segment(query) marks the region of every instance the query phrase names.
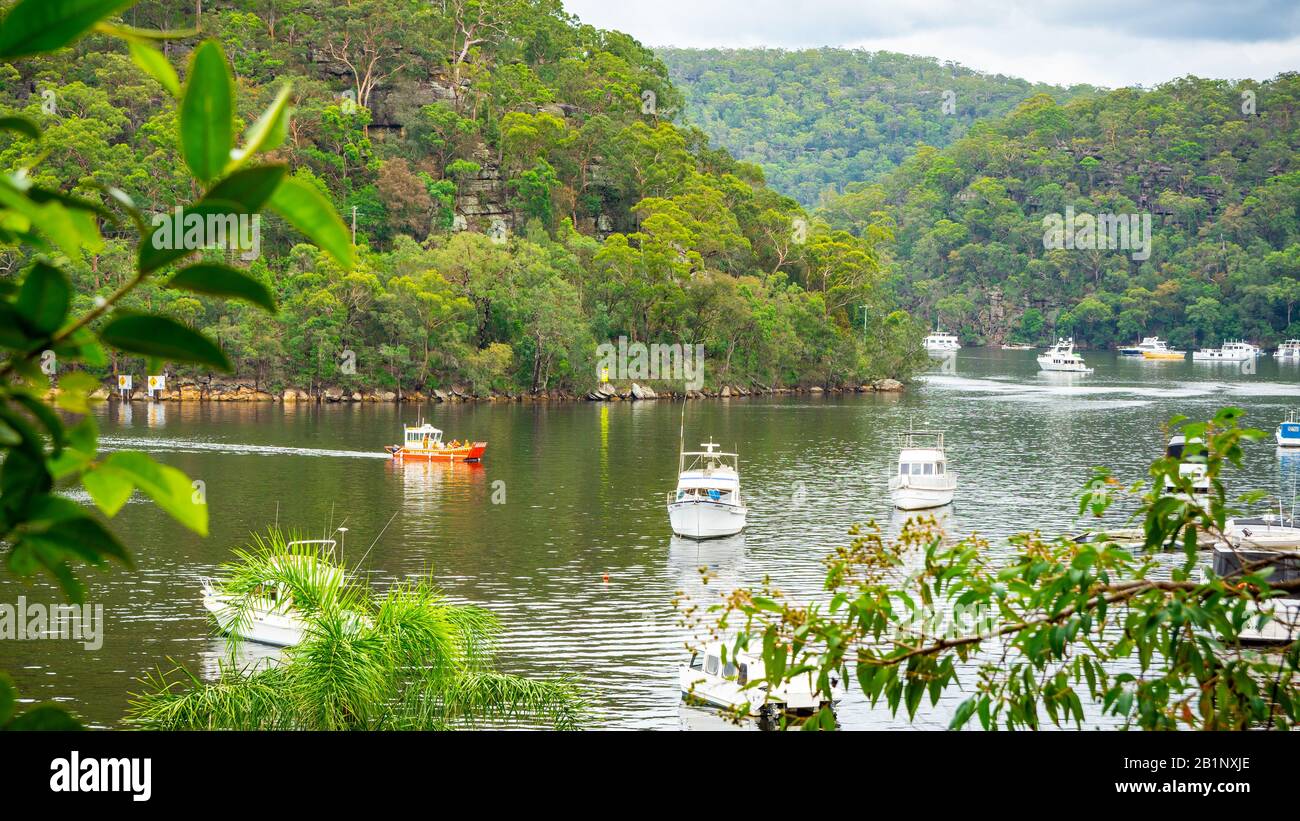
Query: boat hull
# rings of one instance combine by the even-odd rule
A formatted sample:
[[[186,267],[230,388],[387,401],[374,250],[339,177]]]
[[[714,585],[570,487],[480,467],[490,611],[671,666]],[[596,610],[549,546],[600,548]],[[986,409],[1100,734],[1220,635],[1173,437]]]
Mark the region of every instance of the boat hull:
[[[487,442],[475,442],[464,446],[423,449],[410,449],[399,446],[390,446],[386,449],[394,459],[406,461],[474,462],[481,461],[487,446]]]
[[[903,510],[920,510],[945,506],[953,502],[955,488],[939,489],[904,487],[897,487],[890,490],[891,500],[896,508]]]
[[[1180,361],[1185,359],[1185,353],[1174,351],[1144,351],[1142,355],[1144,359],[1151,360],[1163,360]]]
[[[748,708],[749,715],[758,716],[760,708],[764,706],[765,691],[755,688],[746,688],[736,680],[713,676],[684,666],[679,668],[679,684],[684,700],[729,710]],[[798,714],[808,714],[816,711],[826,704],[813,690],[811,675],[806,673],[784,687],[768,693],[766,703],[777,710]]]
[[[236,625],[234,609],[220,596],[204,595],[203,605],[214,617],[222,633],[237,636],[241,639],[279,647],[290,647],[300,643],[306,630],[306,623],[295,616],[256,608],[251,611],[245,625]]]
[[[693,500],[684,500],[668,503],[668,510],[671,527],[675,534],[686,538],[698,540],[717,538],[734,535],[741,532],[745,528],[747,519],[747,510],[744,506],[711,501]]]

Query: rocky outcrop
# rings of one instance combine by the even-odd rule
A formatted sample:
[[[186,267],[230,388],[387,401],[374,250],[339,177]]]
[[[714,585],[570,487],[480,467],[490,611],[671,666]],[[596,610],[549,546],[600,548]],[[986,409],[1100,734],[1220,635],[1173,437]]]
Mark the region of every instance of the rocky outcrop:
[[[889,378],[874,381],[871,386],[873,391],[882,392],[900,392],[904,390],[904,385],[900,381]]]

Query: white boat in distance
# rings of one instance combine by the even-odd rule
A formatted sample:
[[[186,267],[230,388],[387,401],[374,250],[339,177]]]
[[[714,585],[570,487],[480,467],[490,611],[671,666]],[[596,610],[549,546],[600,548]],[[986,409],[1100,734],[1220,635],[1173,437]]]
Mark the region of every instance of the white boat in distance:
[[[207,578],[201,578],[203,607],[212,614],[221,632],[245,640],[281,647],[294,646],[301,642],[307,623],[282,585],[268,581],[255,593],[243,596],[229,595]],[[322,581],[331,584],[341,584],[343,571],[335,566],[317,561],[311,554],[291,553],[282,558],[287,561],[301,562],[309,571],[322,573]],[[317,546],[332,553],[337,543],[332,539],[291,541],[285,546],[286,552],[296,548]]]
[[[1146,352],[1163,353],[1169,351],[1168,344],[1157,336],[1145,337],[1137,345],[1118,347],[1118,353],[1123,356],[1142,357]]]
[[[1289,339],[1280,344],[1274,356],[1281,359],[1300,359],[1300,339]]]
[[[902,435],[901,440],[897,472],[889,479],[890,499],[896,507],[902,510],[918,510],[944,506],[952,502],[957,482],[956,474],[947,471],[943,432],[909,430]]]
[[[711,441],[701,444],[703,451],[691,452],[681,451],[679,459],[679,475],[676,491],[667,495],[667,508],[673,532],[677,535],[698,540],[734,535],[746,527],[747,508],[742,501],[738,465],[738,454],[719,451],[720,446]]]
[[[950,353],[962,348],[956,335],[943,332],[937,329],[924,339],[923,346],[930,353]]]
[[[1257,356],[1258,349],[1251,344],[1239,341],[1230,341],[1225,343],[1219,348],[1204,348],[1193,352],[1192,357],[1193,361],[1206,362],[1240,362],[1252,360]]]
[[[1079,355],[1074,352],[1074,343],[1072,338],[1068,339],[1060,339],[1044,353],[1036,357],[1041,370],[1047,371],[1081,373],[1089,373],[1093,371]]]
[[[761,655],[744,650],[733,655],[733,643],[725,644],[726,658],[723,662],[724,643],[716,640],[693,653],[688,664],[679,667],[679,681],[683,699],[732,710],[748,707],[748,714],[757,716],[766,708],[777,713],[810,714],[829,703],[816,694],[811,671],[801,674],[777,688],[769,689]],[[746,687],[751,681],[760,683]]]

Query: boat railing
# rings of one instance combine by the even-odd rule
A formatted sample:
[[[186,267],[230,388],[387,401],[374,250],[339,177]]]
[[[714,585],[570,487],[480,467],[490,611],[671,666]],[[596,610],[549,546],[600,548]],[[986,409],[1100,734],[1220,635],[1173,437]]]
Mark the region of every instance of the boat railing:
[[[934,449],[944,451],[944,431],[918,430],[908,430],[900,434],[900,449]]]

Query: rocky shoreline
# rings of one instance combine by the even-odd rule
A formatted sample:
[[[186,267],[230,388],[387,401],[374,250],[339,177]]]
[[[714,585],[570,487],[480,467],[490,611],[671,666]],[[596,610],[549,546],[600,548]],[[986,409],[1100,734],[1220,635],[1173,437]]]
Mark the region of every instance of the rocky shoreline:
[[[634,382],[622,387],[612,383],[606,383],[587,393],[553,390],[531,393],[494,392],[486,395],[477,395],[465,388],[457,386],[429,391],[349,390],[336,386],[310,391],[298,388],[290,388],[277,392],[269,392],[249,383],[237,382],[185,382],[161,392],[158,399],[176,402],[213,401],[218,402],[280,402],[288,404],[423,402],[449,403],[483,401],[510,402],[557,401],[644,401],[666,399],[736,398],[754,396],[809,395],[868,393],[895,393],[904,390],[904,384],[891,378],[857,386],[812,387],[780,387],[725,385],[713,389],[689,390],[682,392],[660,391]],[[121,392],[106,386],[95,392],[97,398],[118,401],[122,400]],[[130,401],[148,400],[147,391],[137,388],[131,392]]]

